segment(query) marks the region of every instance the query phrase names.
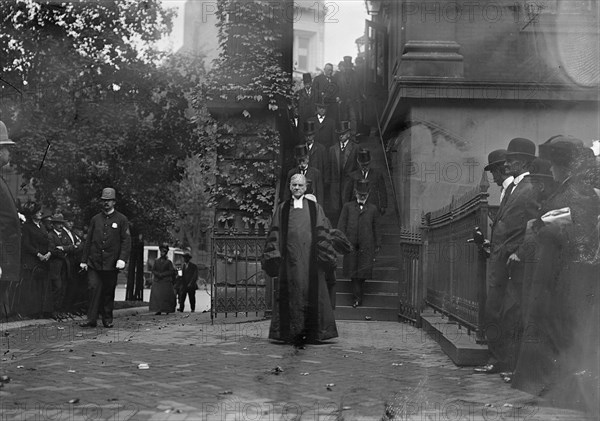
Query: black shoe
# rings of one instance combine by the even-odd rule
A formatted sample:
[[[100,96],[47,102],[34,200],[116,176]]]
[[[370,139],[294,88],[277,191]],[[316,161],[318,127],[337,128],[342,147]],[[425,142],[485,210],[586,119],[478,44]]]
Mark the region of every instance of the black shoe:
[[[474,372],[476,373],[489,374],[494,374],[499,373],[502,371],[501,367],[497,364],[490,364],[483,366],[474,368]]]
[[[181,309],[176,310],[179,312],[183,312],[185,310]]]
[[[106,328],[113,328],[114,325],[112,323],[104,322],[103,321],[103,326]]]
[[[79,326],[83,328],[96,328],[98,324],[87,321],[89,322],[81,323]]]
[[[156,312],[155,315],[161,315],[161,312]]]
[[[360,305],[358,301],[355,301],[352,306],[354,308],[356,308]]]
[[[195,311],[193,308],[190,312],[194,313]]]

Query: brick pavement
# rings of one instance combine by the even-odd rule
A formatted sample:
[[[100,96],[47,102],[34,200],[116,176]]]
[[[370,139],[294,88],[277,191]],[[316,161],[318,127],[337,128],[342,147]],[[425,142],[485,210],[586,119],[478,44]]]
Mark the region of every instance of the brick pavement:
[[[0,390],[1,420],[382,420],[584,420],[584,414],[548,407],[526,394],[512,389],[497,376],[473,374],[472,369],[456,367],[424,332],[409,325],[392,322],[338,322],[340,338],[321,345],[310,345],[302,351],[267,340],[269,321],[255,318],[218,318],[212,326],[208,314],[189,313],[158,316],[145,313],[117,317],[115,329],[80,329],[76,322],[23,325],[3,331],[1,374],[11,378]],[[149,369],[137,368],[146,363]]]

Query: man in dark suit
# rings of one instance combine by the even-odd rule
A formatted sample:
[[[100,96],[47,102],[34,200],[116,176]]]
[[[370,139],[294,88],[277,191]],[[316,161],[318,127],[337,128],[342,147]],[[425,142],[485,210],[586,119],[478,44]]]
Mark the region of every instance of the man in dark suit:
[[[335,132],[336,124],[335,118],[329,115],[326,107],[324,103],[318,102],[316,105],[317,113],[308,121],[313,121],[315,126],[315,141],[323,146],[327,149],[337,142],[337,137]]]
[[[65,235],[63,236],[67,247],[65,250],[66,274],[66,282],[64,304],[65,310],[70,313],[75,313],[78,309],[76,304],[81,294],[78,293],[79,289],[79,263],[81,256],[83,245],[81,238],[73,232],[74,220],[74,215],[69,211],[64,211],[63,214],[65,223],[62,228]]]
[[[305,192],[308,194],[313,194],[319,204],[322,204],[324,199],[324,191],[322,175],[318,169],[309,166],[308,146],[304,145],[297,145],[294,150],[295,158],[297,163],[296,167],[291,169],[287,174],[286,185],[290,185],[291,178],[295,174],[301,174],[305,176],[308,184],[312,187]],[[289,200],[291,196],[291,192],[288,188],[284,193],[284,200]]]
[[[338,104],[340,100],[339,93],[339,88],[336,80],[333,74],[333,65],[330,63],[325,64],[323,73],[315,77],[312,86],[315,91],[316,97],[316,101],[323,103],[327,106],[327,113],[337,121],[339,119],[338,110]]]
[[[64,218],[62,214],[56,213],[51,218],[52,228],[48,233],[49,250],[51,254],[49,262],[49,275],[53,304],[53,316],[56,318],[62,318],[62,314],[65,310],[64,303],[66,290],[70,268],[68,267],[67,256],[74,253],[75,246],[71,244],[66,232],[63,230]]]
[[[539,206],[536,187],[529,176],[528,167],[535,158],[535,144],[528,139],[516,138],[510,141],[507,150],[504,165],[507,175],[515,177],[504,193],[498,212],[492,225],[491,251],[488,267],[486,309],[485,307],[486,333],[489,348],[494,360],[486,366],[476,369],[476,371],[486,373],[511,372],[515,366],[522,328],[521,304],[522,296],[523,266],[520,258],[526,254],[524,239],[528,221],[537,217]],[[510,375],[505,376],[510,379]]]
[[[339,137],[339,142],[329,148],[328,158],[329,162],[329,175],[326,180],[329,186],[329,203],[327,208],[332,224],[336,226],[339,214],[343,204],[343,195],[347,183],[351,182],[350,173],[358,169],[357,154],[358,146],[354,143],[350,141],[350,126],[348,121],[342,121],[336,131]]]
[[[107,328],[113,328],[113,318],[114,298],[117,281],[118,271],[124,269],[130,253],[131,242],[128,219],[122,214],[115,210],[116,198],[116,191],[112,188],[104,188],[101,195],[102,207],[102,212],[97,214],[91,219],[81,261],[80,267],[88,272],[88,286],[90,294],[90,299],[87,317],[87,322],[80,326],[85,327],[96,327],[98,314],[101,311],[103,324]]]
[[[349,121],[351,129],[351,137],[354,142],[356,138],[357,124],[357,106],[359,98],[359,86],[354,72],[352,68],[352,63],[346,59],[346,57],[351,60],[351,57],[346,56],[344,61],[340,63],[340,72],[334,76],[339,89],[339,98],[340,96],[339,109],[340,119]]]
[[[316,98],[315,92],[312,88],[312,78],[310,73],[305,73],[302,75],[303,79],[303,88],[298,92],[297,107],[298,127],[303,127],[304,122],[316,114],[315,98]]]
[[[372,279],[373,261],[380,248],[381,240],[381,234],[378,224],[379,212],[375,205],[368,203],[369,191],[373,191],[367,179],[357,180],[355,192],[355,200],[345,203],[342,210],[337,228],[344,233],[353,247],[353,251],[344,256],[343,272],[344,276],[351,279],[354,298],[353,307],[361,306],[363,299],[363,284],[366,279]]]
[[[359,149],[357,156],[357,161],[360,168],[350,173],[351,182],[347,183],[346,187],[346,191],[344,195],[344,201],[353,201],[353,191],[358,180],[364,179],[369,181],[370,191],[368,197],[368,203],[374,204],[382,216],[384,215],[387,207],[387,192],[384,178],[381,172],[370,166],[371,160],[370,151],[366,149]]]
[[[5,180],[0,175],[0,276],[1,280],[0,285],[0,305],[12,312],[14,303],[8,300],[9,295],[9,290],[17,286],[20,278],[21,226],[15,200]],[[4,123],[0,121],[0,169],[10,163],[11,157],[11,149],[16,143],[9,139],[7,129]]]
[[[327,156],[327,148],[320,143],[315,142],[315,135],[316,129],[314,120],[310,120],[305,122],[303,126],[304,136],[308,150],[309,163],[309,167],[315,168],[320,171],[322,178],[326,173],[328,163]]]
[[[197,265],[191,262],[192,255],[191,250],[187,249],[184,252],[184,263],[180,270],[178,270],[178,275],[176,278],[175,287],[176,287],[179,304],[178,311],[183,313],[186,296],[189,297],[191,312],[195,312],[195,306],[196,302],[195,297],[195,292],[198,288],[197,282],[199,273]]]

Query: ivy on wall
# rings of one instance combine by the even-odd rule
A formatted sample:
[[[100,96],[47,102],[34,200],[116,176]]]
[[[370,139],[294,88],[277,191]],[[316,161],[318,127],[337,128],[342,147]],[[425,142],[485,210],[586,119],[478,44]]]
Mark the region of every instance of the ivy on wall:
[[[279,157],[281,140],[276,125],[278,118],[288,122],[286,114],[292,99],[292,75],[282,67],[283,35],[287,19],[275,2],[258,0],[222,0],[217,3],[218,33],[220,53],[195,102],[199,118],[197,128],[202,147],[203,164],[207,171],[214,175],[208,186],[211,204],[217,208],[217,222],[244,229],[268,226],[273,210],[280,166]],[[204,118],[210,110],[212,118]]]

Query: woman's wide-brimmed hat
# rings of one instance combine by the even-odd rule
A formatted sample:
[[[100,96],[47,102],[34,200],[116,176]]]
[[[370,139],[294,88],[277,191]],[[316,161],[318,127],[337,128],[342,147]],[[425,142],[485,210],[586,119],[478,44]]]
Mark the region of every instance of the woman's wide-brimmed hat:
[[[567,166],[583,157],[583,153],[584,145],[583,141],[574,137],[562,135],[558,135],[552,137],[539,146],[540,153],[540,157],[556,164]]]

